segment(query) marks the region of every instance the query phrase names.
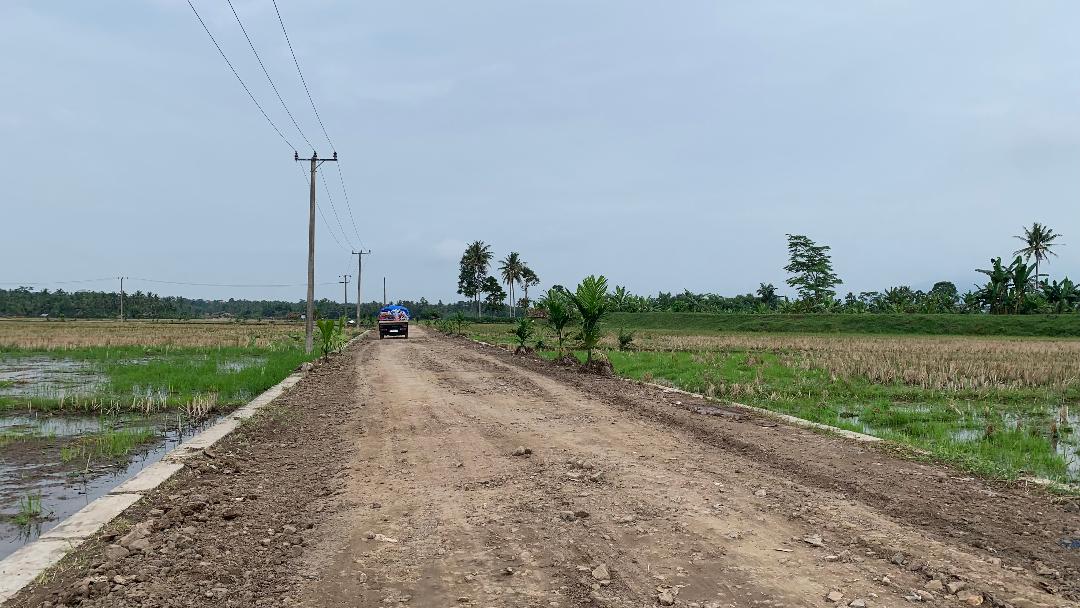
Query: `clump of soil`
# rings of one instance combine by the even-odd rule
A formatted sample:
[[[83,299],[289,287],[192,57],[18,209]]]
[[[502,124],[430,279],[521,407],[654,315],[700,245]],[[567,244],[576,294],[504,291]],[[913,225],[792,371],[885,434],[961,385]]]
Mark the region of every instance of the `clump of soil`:
[[[603,376],[612,377],[615,375],[613,366],[609,360],[605,357],[594,355],[593,359],[582,366],[583,371],[594,374]]]
[[[564,354],[563,356],[556,359],[554,361],[557,365],[569,367],[579,367],[581,364],[575,356],[571,354]]]

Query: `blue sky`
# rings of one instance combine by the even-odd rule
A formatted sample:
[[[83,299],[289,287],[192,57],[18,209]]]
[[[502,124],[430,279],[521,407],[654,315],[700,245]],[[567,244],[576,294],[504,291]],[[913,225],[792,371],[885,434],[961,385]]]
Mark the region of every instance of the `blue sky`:
[[[952,280],[966,290],[991,256],[1011,254],[1022,226],[1040,220],[1065,235],[1050,276],[1080,275],[1080,247],[1076,247],[1080,154],[1080,40],[1072,32],[1080,6],[1065,2],[780,2],[498,1],[386,3],[278,0],[301,65],[339,156],[357,229],[353,229],[335,167],[322,166],[345,233],[341,234],[320,179],[320,203],[332,228],[318,220],[318,296],[341,298],[336,275],[355,272],[354,246],[374,250],[365,260],[366,294],[374,296],[385,274],[392,298],[456,299],[457,260],[466,241],[490,242],[498,256],[518,250],[548,286],[598,272],[638,293],[690,290],[733,294],[784,281],[785,233],[802,233],[831,246],[843,293]],[[303,298],[306,267],[307,187],[287,145],[274,133],[228,70],[185,1],[6,1],[0,4],[0,167],[3,227],[1,282],[43,283],[120,275],[191,283],[290,284],[295,287],[233,288],[131,282],[131,288],[185,296]],[[322,156],[330,151],[308,103],[269,0],[233,0],[238,12],[293,115]],[[259,102],[301,154],[310,153],[266,82],[226,3],[203,0],[194,3]],[[109,281],[63,287],[115,288]]]

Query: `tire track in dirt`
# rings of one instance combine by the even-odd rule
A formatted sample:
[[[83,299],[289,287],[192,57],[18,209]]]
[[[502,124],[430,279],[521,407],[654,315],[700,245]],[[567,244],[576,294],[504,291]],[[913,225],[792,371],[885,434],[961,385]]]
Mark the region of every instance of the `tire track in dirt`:
[[[387,525],[406,534],[388,550],[371,550],[372,541],[357,539],[341,552],[380,574],[428,559],[423,575],[414,565],[399,570],[394,589],[417,605],[577,605],[595,601],[614,606],[655,605],[659,589],[671,588],[679,605],[820,605],[829,592],[842,592],[844,600],[889,605],[922,590],[924,604],[956,602],[946,586],[993,602],[1058,604],[1031,572],[1000,568],[969,550],[890,516],[812,478],[808,482],[752,452],[724,449],[700,429],[669,420],[660,425],[650,407],[685,414],[672,403],[644,403],[635,386],[615,380],[562,374],[545,364],[440,338],[421,330],[409,341],[384,344],[367,382],[379,405],[378,416],[387,421],[385,442],[401,442],[412,456],[404,468],[390,466],[397,444],[376,456],[378,473],[355,484],[359,493],[390,473],[415,484],[383,497],[403,505],[389,521],[347,513],[339,524],[357,536],[365,526]],[[733,441],[747,443],[746,431],[783,435],[795,443],[786,449],[798,454],[800,440],[851,449],[837,440],[786,427],[764,428],[753,422],[724,422]],[[438,518],[442,555],[412,546],[425,543],[416,511]],[[311,585],[310,605],[331,605],[325,580]],[[402,598],[384,591],[353,605],[370,605]],[[357,577],[357,569],[339,557],[337,578]],[[588,571],[603,562],[612,581],[603,585]],[[531,458],[514,458],[508,454],[519,444],[535,450]],[[889,455],[863,451],[863,458],[897,465]],[[454,552],[474,555],[471,572]]]
[[[479,606],[653,606],[663,599],[688,608],[823,606],[829,593],[839,593],[838,605],[902,606],[917,589],[921,605],[962,606],[961,600],[1016,608],[1076,605],[1078,554],[1052,550],[1053,534],[1080,528],[1080,517],[1047,495],[970,479],[954,471],[896,458],[884,451],[745,415],[702,416],[687,410],[699,403],[615,379],[581,375],[540,361],[414,329],[409,340],[368,340],[311,373],[275,405],[278,416],[261,417],[128,513],[125,520],[66,560],[63,568],[17,598],[13,606],[42,606],[59,601],[92,606]],[[143,521],[151,550],[104,558],[103,549]],[[529,457],[511,455],[519,445],[532,448]]]

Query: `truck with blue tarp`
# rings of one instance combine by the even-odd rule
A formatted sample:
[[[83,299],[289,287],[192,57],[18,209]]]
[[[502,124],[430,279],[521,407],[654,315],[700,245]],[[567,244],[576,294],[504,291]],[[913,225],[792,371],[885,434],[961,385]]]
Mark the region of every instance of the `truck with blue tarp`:
[[[396,336],[408,338],[408,327],[411,314],[408,308],[398,305],[384,306],[379,312],[378,317],[379,337],[382,339],[388,336]]]

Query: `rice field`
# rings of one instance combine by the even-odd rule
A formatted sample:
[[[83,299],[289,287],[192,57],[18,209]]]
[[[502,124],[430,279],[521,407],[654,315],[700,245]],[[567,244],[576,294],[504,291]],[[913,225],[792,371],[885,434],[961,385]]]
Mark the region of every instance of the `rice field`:
[[[203,426],[282,380],[312,356],[302,350],[302,324],[76,321],[0,320],[0,558],[84,505],[87,499],[104,493],[159,458]],[[29,496],[40,514],[32,518],[23,517]]]
[[[809,334],[779,333],[722,334],[650,329],[636,332],[630,349],[620,351],[611,327],[601,344],[618,375],[700,393],[717,400],[744,403],[851,430],[867,433],[917,448],[981,474],[1002,479],[1037,476],[1080,485],[1080,339],[950,336]],[[469,331],[474,338],[494,343],[510,343],[511,325],[473,325]]]
[[[209,348],[218,347],[243,347],[266,348],[277,345],[302,343],[304,329],[303,322],[270,321],[253,322],[221,321],[127,321],[123,322],[98,320],[58,321],[52,320],[0,319],[0,349],[64,350],[78,348],[128,346]]]

